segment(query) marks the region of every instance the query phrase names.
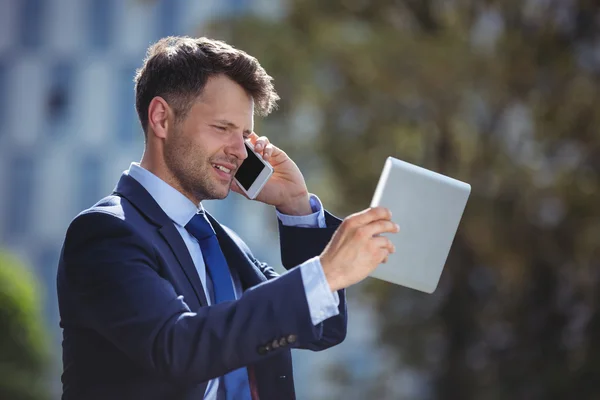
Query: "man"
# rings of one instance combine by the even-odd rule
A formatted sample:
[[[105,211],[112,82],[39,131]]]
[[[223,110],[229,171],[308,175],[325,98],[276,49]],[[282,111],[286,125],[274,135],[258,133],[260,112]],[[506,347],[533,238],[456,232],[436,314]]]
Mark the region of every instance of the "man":
[[[215,40],[168,37],[153,45],[136,77],[136,106],[145,136],[145,150],[140,164],[133,163],[120,179],[113,193],[76,217],[68,229],[59,264],[57,283],[63,338],[63,399],[286,399],[295,398],[290,348],[322,350],[342,342],[346,333],[345,288],[364,278],[395,249],[388,239],[378,234],[398,231],[387,210],[376,208],[349,217],[343,222],[324,211],[318,198],[309,194],[302,175],[293,161],[267,139],[253,134],[253,113],[268,115],[278,98],[270,78],[255,58]],[[240,193],[232,178],[247,155],[243,141],[250,140],[259,154],[273,166],[274,173],[256,200],[276,207],[280,223],[282,262],[289,272],[279,277],[273,269],[255,259],[250,250],[237,235],[203,211],[201,200],[225,198],[231,189]]]

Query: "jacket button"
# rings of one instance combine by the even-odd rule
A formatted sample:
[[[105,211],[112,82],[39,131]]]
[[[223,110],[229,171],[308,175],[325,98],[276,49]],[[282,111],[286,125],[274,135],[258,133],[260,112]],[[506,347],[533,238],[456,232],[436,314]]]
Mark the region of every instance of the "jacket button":
[[[279,344],[282,348],[283,347],[288,345],[288,343],[285,337],[279,340]]]
[[[267,350],[265,346],[259,346],[257,350],[260,355],[265,355],[267,352]]]
[[[292,344],[296,342],[297,338],[297,336],[292,334],[291,334],[287,336],[287,342],[290,344]]]
[[[280,344],[276,338],[271,344],[272,348],[275,349],[279,348],[280,346]]]
[[[272,349],[271,344],[269,343],[265,345],[265,348],[267,352],[271,351]]]

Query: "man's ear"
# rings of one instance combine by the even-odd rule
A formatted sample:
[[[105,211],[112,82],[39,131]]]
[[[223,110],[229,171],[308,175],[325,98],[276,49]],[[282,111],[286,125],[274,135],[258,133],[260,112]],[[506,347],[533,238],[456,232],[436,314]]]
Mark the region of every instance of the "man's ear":
[[[167,102],[161,96],[156,96],[151,101],[148,108],[148,130],[153,132],[154,136],[164,139],[168,136],[169,116],[172,112],[172,111]]]

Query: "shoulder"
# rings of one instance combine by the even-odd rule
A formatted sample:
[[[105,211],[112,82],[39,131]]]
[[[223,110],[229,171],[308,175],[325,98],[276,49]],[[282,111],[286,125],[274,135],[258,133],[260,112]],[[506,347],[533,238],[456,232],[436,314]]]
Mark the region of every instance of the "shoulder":
[[[102,236],[114,237],[131,234],[139,228],[140,222],[143,218],[137,209],[127,200],[121,197],[114,195],[110,195],[100,200],[96,204],[80,213],[73,219],[69,225],[65,239],[79,242],[86,238]]]
[[[63,252],[65,260],[77,260],[81,257],[92,257],[97,261],[124,258],[124,254],[137,254],[144,253],[148,255],[154,255],[153,244],[148,235],[150,223],[144,220],[144,216],[127,200],[117,196],[108,196],[88,209],[83,211],[72,220],[65,234]]]
[[[129,202],[125,199],[121,197],[115,195],[111,195],[102,199],[95,204],[91,207],[79,213],[75,219],[81,218],[86,215],[101,214],[111,216],[121,220],[125,220],[125,210],[130,206]]]

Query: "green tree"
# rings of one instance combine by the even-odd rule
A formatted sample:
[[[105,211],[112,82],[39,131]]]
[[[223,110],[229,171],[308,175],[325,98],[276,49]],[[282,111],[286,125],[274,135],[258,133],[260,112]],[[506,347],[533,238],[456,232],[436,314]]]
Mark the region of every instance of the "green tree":
[[[201,33],[220,37],[256,56],[273,76],[282,99],[280,112],[263,123],[260,131],[277,138],[307,170],[313,187],[337,212],[348,213],[368,206],[385,157],[391,155],[471,183],[473,191],[436,294],[427,295],[373,280],[360,287],[376,300],[381,341],[395,356],[397,370],[389,370],[372,387],[372,398],[398,398],[394,385],[382,385],[400,371],[409,371],[423,384],[415,398],[456,399],[591,399],[600,397],[600,303],[599,299],[600,235],[600,113],[595,112],[600,99],[600,63],[598,48],[600,4],[588,1],[517,1],[349,0],[339,1],[289,0],[281,18],[265,19],[258,16],[244,16],[216,22]]]
[[[44,336],[39,294],[39,288],[32,274],[19,262],[15,258],[0,252],[0,398],[8,400],[38,400],[48,398],[46,369],[48,358],[47,349]]]

